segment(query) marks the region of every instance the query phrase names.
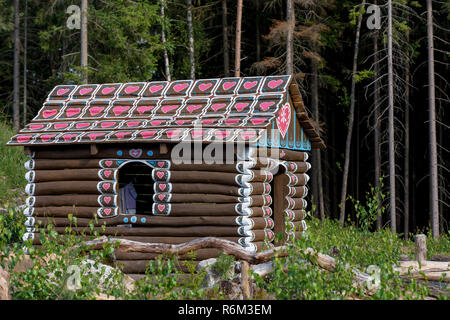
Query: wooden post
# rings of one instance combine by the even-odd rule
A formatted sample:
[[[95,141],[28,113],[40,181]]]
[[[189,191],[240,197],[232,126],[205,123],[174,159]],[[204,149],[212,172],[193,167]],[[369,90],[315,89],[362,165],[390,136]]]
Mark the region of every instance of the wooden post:
[[[98,151],[98,146],[95,144],[91,144],[90,147],[90,154],[93,155],[94,155],[98,154],[99,150]]]
[[[244,300],[248,300],[250,297],[250,281],[248,271],[249,273],[249,263],[246,261],[241,260],[241,286],[243,297]]]
[[[168,152],[168,148],[167,144],[163,143],[161,143],[160,146],[160,153],[163,154],[167,154]]]
[[[241,50],[241,32],[242,16],[242,12],[243,0],[238,0],[237,9],[237,16],[236,29],[235,50],[235,72],[234,76],[236,77],[240,77],[240,72]]]
[[[427,260],[427,256],[426,239],[426,235],[422,234],[415,235],[416,258],[417,261],[422,262]]]

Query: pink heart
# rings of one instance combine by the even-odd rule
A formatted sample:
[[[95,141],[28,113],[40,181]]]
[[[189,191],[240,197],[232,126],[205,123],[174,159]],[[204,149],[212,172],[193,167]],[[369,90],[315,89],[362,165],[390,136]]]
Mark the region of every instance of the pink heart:
[[[254,82],[248,82],[244,83],[244,88],[246,89],[250,89],[255,86],[258,82],[256,81],[252,81]]]
[[[164,201],[165,195],[161,194],[159,196],[158,194],[158,198],[162,201],[163,199]]]
[[[212,83],[207,83],[205,84],[201,84],[200,83],[199,88],[201,91],[205,91],[206,90],[212,86]]]
[[[283,81],[284,80],[279,79],[281,80],[271,80],[268,84],[269,87],[273,89],[274,88],[278,87]]]
[[[109,161],[105,161],[105,164],[109,167],[112,165],[113,161],[107,160]]]
[[[105,207],[104,212],[106,215],[110,215],[110,214],[112,210],[113,209],[107,208],[106,209]]]
[[[230,125],[234,124],[239,123],[240,119],[226,119],[225,122],[226,124]]]
[[[236,82],[226,82],[223,84],[223,88],[226,90],[228,90],[236,84]]]
[[[113,113],[117,116],[121,115],[123,113],[129,109],[131,107],[129,106],[118,106],[113,108]]]
[[[130,86],[126,88],[125,87],[125,91],[127,94],[132,93],[138,90],[139,88],[139,86]]]
[[[92,141],[96,139],[96,138],[101,136],[105,134],[102,133],[91,133],[87,135]]]
[[[269,203],[271,202],[271,196],[266,196],[266,202]]]
[[[36,130],[40,129],[44,127],[44,125],[40,124],[36,125],[30,125],[30,129],[32,130]]]
[[[102,90],[102,94],[104,94],[105,95],[110,93],[116,89],[115,87],[107,87],[103,89]]]
[[[226,106],[226,104],[214,104],[210,107],[215,111],[216,111]]]
[[[166,106],[165,106],[161,108],[164,113],[166,113],[170,111],[178,108],[180,106],[178,105],[168,105]]]
[[[153,136],[156,132],[157,131],[142,131],[141,134],[142,137],[145,138],[149,138]]]
[[[187,110],[191,113],[196,110],[200,108],[202,108],[203,105],[188,105]]]
[[[254,131],[243,131],[242,130],[241,135],[244,139],[245,140],[247,140],[255,136],[256,134],[256,132]]]
[[[260,108],[265,111],[267,111],[271,105],[272,106],[275,103],[273,102],[264,102],[260,104]]]
[[[110,127],[115,126],[117,122],[113,121],[114,122],[103,122],[99,125],[103,128],[106,128]]]
[[[288,130],[290,124],[291,116],[291,112],[290,105],[287,103],[280,109],[278,117],[276,118],[276,122],[281,135],[284,138]]]
[[[158,171],[160,172],[156,172],[156,174],[160,179],[164,176],[164,172]]]
[[[137,108],[138,113],[141,114],[145,113],[145,112],[153,109],[155,107],[153,106],[141,106]]]
[[[105,170],[104,173],[105,176],[108,177],[111,175],[112,171],[110,170]]]
[[[153,120],[155,121],[151,121],[150,124],[154,126],[157,126],[161,124],[162,123],[164,122],[161,120]]]
[[[68,127],[68,124],[66,123],[56,123],[58,124],[54,124],[54,128],[57,129],[62,129]]]
[[[217,136],[220,138],[224,138],[228,136],[230,133],[226,131],[216,131],[215,134]]]
[[[108,190],[111,185],[110,183],[104,183],[102,186],[105,191]]]
[[[162,85],[155,85],[157,86],[152,86],[149,88],[150,92],[154,93],[160,90],[165,86]]]
[[[165,166],[165,162],[158,162],[157,165],[162,168]]]
[[[120,139],[122,139],[127,135],[132,134],[132,132],[118,132],[114,135]]]
[[[139,158],[142,154],[142,149],[131,149],[129,152],[130,156],[132,156],[134,158]]]
[[[32,136],[28,135],[24,136],[19,136],[16,138],[19,143],[22,143],[27,141],[30,140]]]
[[[81,109],[79,108],[70,108],[66,110],[66,113],[68,117],[71,117],[75,115],[80,113]]]
[[[173,91],[179,92],[183,90],[184,89],[190,85],[187,83],[183,83],[185,84],[180,84],[174,85],[173,89],[175,90]]]
[[[110,197],[104,197],[104,200],[106,204],[109,204],[111,202],[112,198]]]
[[[63,139],[66,141],[68,141],[77,136],[77,134],[67,134],[63,136]]]
[[[165,190],[167,185],[165,184],[159,184],[159,188],[162,190]]]
[[[165,209],[165,205],[163,205],[159,204],[158,207],[159,211],[163,211]]]
[[[181,125],[185,123],[186,122],[188,121],[186,120],[179,120],[175,121],[176,124]]]
[[[166,133],[169,138],[176,137],[178,134],[179,136],[179,134],[181,130],[169,130],[171,131],[167,131]]]
[[[204,134],[204,130],[193,130],[191,133],[192,137],[195,138],[202,136]]]
[[[270,190],[270,185],[266,185],[266,192],[269,192]]]
[[[92,88],[84,88],[82,89],[78,92],[82,95],[84,95],[92,91],[94,89]]]
[[[241,111],[250,104],[247,103],[237,103],[235,106],[236,109],[241,112]]]
[[[264,123],[266,120],[266,118],[253,118],[250,120],[254,125],[258,125]]]
[[[61,89],[57,90],[57,95],[59,95],[59,96],[64,94],[68,92],[70,89],[66,88],[67,89]]]
[[[215,119],[205,119],[201,121],[203,122],[201,123],[208,125],[214,123]]]
[[[130,121],[125,124],[129,127],[134,127],[139,125],[140,123],[140,121]]]
[[[53,116],[58,113],[58,110],[54,109],[52,110],[44,110],[43,112],[43,116],[44,118],[48,118],[52,116]]]
[[[80,129],[85,128],[90,126],[90,123],[78,123],[74,126],[78,129]]]
[[[105,109],[105,107],[91,107],[89,110],[90,114],[93,116],[97,115]]]
[[[47,135],[41,135],[40,138],[43,142],[47,142],[48,141],[52,138],[55,137],[55,134],[49,134]]]

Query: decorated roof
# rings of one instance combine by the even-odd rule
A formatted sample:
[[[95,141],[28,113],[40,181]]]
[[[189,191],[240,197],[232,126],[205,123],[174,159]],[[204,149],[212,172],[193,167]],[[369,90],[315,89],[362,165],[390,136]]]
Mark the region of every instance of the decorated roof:
[[[292,84],[291,76],[281,76],[263,76],[239,78],[141,82],[104,84],[66,85],[56,86],[49,94],[43,106],[31,122],[9,141],[7,145],[42,145],[65,144],[121,142],[157,142],[202,141],[206,142],[221,141],[231,142],[236,141],[257,142],[262,138],[267,146],[267,129],[278,129],[282,138],[286,137],[291,121],[291,112],[287,113],[286,105],[289,105],[289,88]],[[293,149],[309,150],[311,146],[307,137],[317,139],[318,135],[314,129]]]

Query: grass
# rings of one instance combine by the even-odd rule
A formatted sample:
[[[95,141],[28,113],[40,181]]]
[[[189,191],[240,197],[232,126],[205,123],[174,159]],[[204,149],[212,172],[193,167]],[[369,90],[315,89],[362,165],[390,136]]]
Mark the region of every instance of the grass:
[[[11,126],[4,121],[0,120],[0,207],[4,207],[6,202],[12,200],[16,200],[24,195],[24,188],[26,184],[26,181],[24,177],[26,170],[23,165],[28,159],[24,154],[23,147],[16,147],[6,146],[6,144],[15,133]]]

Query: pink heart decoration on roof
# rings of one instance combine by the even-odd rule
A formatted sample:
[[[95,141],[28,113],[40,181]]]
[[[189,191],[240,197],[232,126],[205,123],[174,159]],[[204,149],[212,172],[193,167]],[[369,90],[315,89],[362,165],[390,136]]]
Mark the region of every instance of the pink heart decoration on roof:
[[[59,96],[64,94],[68,92],[70,89],[66,88],[67,89],[60,89],[56,91],[58,92],[56,92]]]

